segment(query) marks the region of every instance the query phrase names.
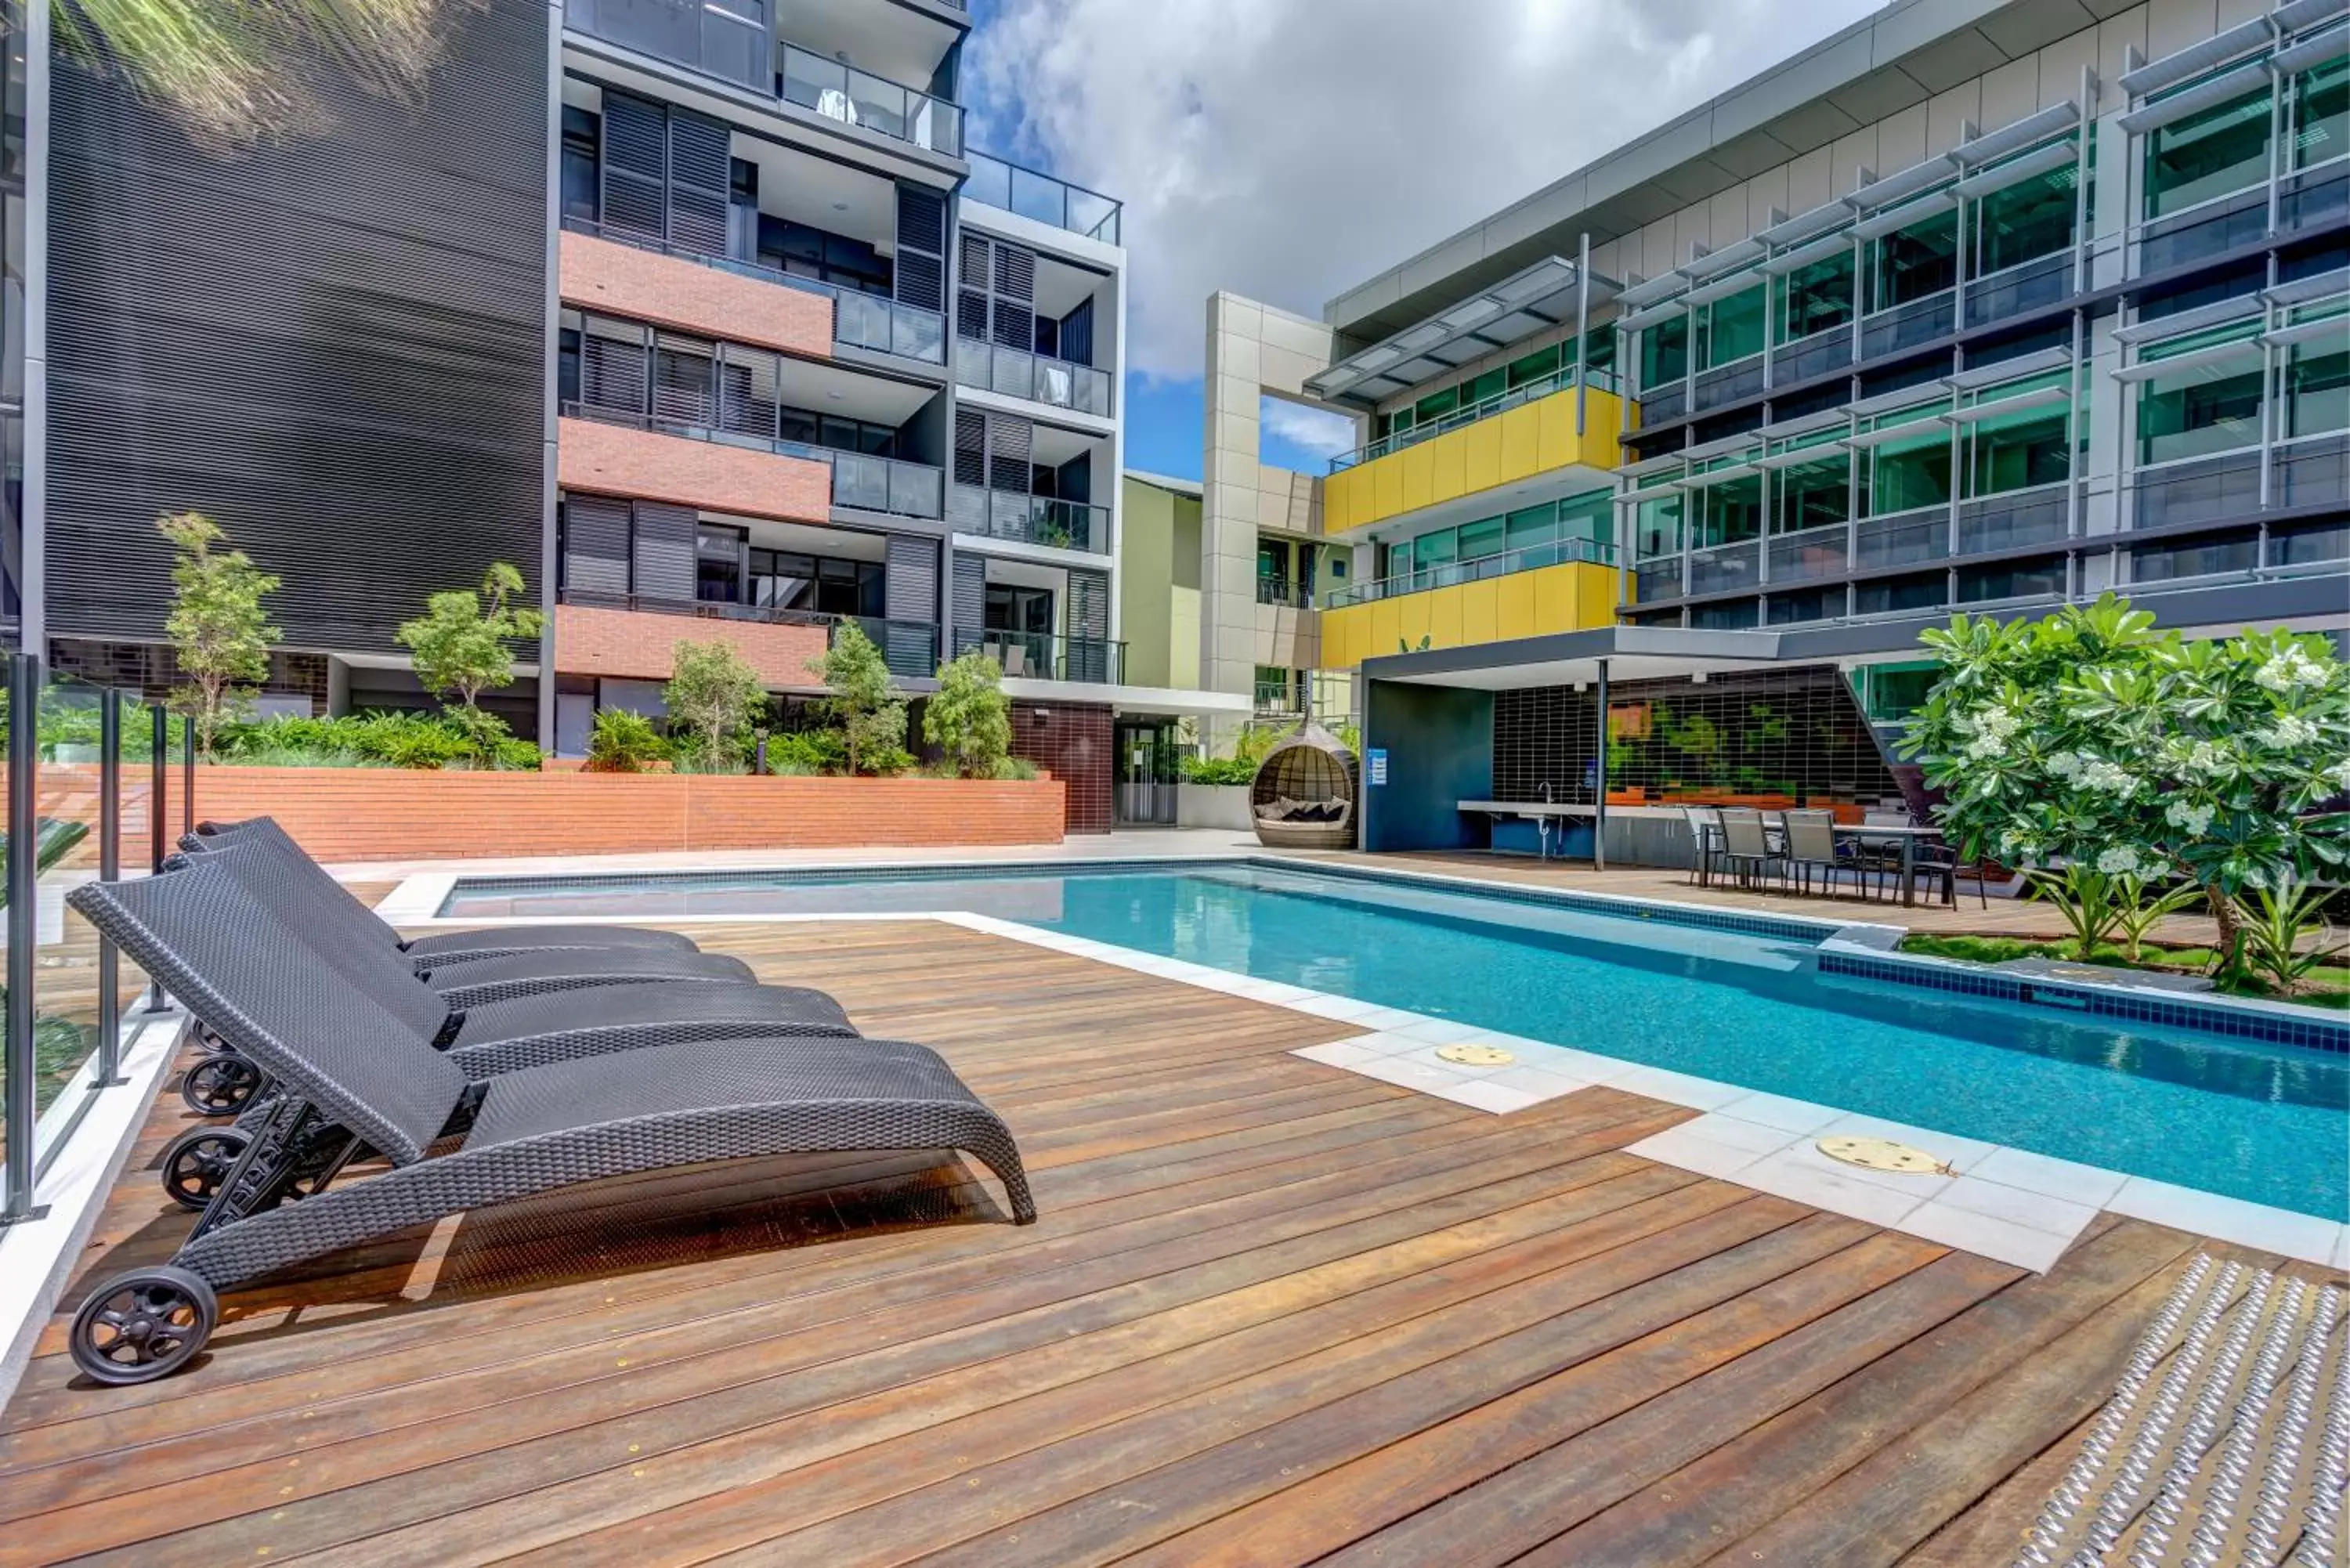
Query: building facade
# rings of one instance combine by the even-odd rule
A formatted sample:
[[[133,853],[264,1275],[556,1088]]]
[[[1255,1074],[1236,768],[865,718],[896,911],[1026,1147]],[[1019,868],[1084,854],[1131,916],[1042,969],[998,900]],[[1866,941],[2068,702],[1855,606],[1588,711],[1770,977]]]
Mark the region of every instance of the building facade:
[[[1495,645],[1472,663],[1507,666],[1502,646],[1610,627],[1805,634],[1782,649],[1833,646],[1846,684],[1878,721],[1894,719],[1922,689],[1916,635],[1957,610],[2026,615],[2115,588],[2182,627],[2215,602],[2265,622],[2340,629],[2350,614],[2350,64],[2344,0],[2176,0],[2085,8],[2067,0],[1908,0],[1887,9],[1342,295],[1313,323],[1224,295],[1210,301],[1205,528],[1234,551],[1284,514],[1256,448],[1255,398],[1285,397],[1352,414],[1362,443],[1309,481],[1298,514],[1326,550],[1351,554],[1349,581],[1325,580],[1310,616],[1321,670],[1378,674],[1373,660]],[[1236,607],[1211,602],[1204,621],[1237,625]]]
[[[328,123],[250,150],[211,148],[118,84],[45,52],[33,94],[47,98],[0,180],[32,178],[49,353],[8,381],[47,418],[11,475],[26,475],[24,580],[40,607],[25,623],[55,666],[122,685],[168,686],[169,550],[153,527],[161,514],[203,510],[284,584],[270,607],[284,633],[265,696],[278,711],[424,705],[393,632],[435,590],[471,585],[494,560],[522,569],[548,631],[499,704],[514,727],[560,755],[583,753],[599,707],[656,711],[679,639],[732,641],[777,694],[819,691],[809,664],[847,625],[863,628],[918,701],[942,660],[977,649],[1000,666],[1017,708],[1015,749],[1071,781],[1071,827],[1105,830],[1114,819],[1114,734],[1123,716],[1166,723],[1210,699],[1131,680],[1118,589],[1126,260],[1117,201],[967,148],[956,84],[971,17],[960,0],[493,1],[459,11],[426,96],[414,105],[370,96],[323,61],[289,59],[325,103]],[[10,315],[9,365],[23,365],[22,312]],[[22,406],[1,409],[16,452]]]

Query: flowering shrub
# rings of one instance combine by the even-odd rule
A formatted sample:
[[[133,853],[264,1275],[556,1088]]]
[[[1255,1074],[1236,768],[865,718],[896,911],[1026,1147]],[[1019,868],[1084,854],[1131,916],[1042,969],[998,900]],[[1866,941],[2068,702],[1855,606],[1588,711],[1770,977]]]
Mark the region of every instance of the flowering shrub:
[[[2002,623],[1960,616],[1922,638],[1942,663],[1941,678],[1913,721],[1902,748],[1946,795],[1941,822],[1963,850],[2029,868],[2067,867],[2066,888],[2081,889],[2083,873],[2147,889],[2182,877],[2199,888],[2221,924],[2223,950],[2234,953],[2243,899],[2257,892],[2286,896],[2311,881],[2337,879],[2350,854],[2350,815],[2326,807],[2350,793],[2350,672],[2322,639],[2279,630],[2197,642],[2153,631],[2153,617],[2107,595],[2092,607],[2069,607],[2040,621]]]

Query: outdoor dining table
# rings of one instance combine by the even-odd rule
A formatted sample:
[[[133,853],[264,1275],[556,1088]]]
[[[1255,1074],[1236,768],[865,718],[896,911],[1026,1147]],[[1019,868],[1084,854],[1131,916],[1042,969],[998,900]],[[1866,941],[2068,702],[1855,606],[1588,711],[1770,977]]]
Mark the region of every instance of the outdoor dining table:
[[[1903,905],[1915,907],[1914,874],[1917,845],[1921,841],[1938,841],[1943,836],[1940,828],[1927,826],[1835,823],[1832,830],[1837,839],[1852,841],[1873,839],[1898,841]],[[1709,824],[1699,846],[1700,885],[1710,885],[1711,855],[1719,846],[1719,827]],[[1784,836],[1784,820],[1782,812],[1762,812],[1767,830]]]

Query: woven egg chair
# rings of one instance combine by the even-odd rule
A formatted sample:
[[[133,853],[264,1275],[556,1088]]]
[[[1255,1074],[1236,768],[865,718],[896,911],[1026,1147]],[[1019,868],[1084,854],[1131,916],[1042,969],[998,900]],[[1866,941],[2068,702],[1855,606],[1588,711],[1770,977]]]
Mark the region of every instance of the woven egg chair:
[[[1251,785],[1252,814],[1259,841],[1269,847],[1305,849],[1346,849],[1354,846],[1359,770],[1354,753],[1328,731],[1308,721],[1265,756]]]

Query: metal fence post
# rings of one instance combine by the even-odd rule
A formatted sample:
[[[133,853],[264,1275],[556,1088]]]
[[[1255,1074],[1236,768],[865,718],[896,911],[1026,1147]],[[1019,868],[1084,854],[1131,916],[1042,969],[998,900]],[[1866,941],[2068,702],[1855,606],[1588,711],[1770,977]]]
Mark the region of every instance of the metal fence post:
[[[182,836],[195,831],[196,727],[193,715],[183,717],[182,826]]]
[[[6,1002],[5,1010],[5,1192],[0,1192],[0,1226],[38,1217],[32,1201],[35,1172],[35,977],[38,850],[35,784],[37,763],[40,660],[34,653],[19,651],[7,655],[9,707],[7,812]]]
[[[168,805],[170,714],[160,705],[151,711],[151,795],[149,807],[151,851],[151,874],[161,874],[168,853],[166,818]],[[150,1012],[169,1011],[171,1004],[159,980],[151,980],[143,1009]]]
[[[120,693],[109,687],[100,693],[100,732],[99,873],[101,881],[116,882],[120,878],[121,798],[120,754],[122,736]],[[103,1087],[124,1083],[120,1069],[120,1003],[119,990],[119,952],[110,940],[101,936],[98,954],[99,1027],[97,1083]]]

